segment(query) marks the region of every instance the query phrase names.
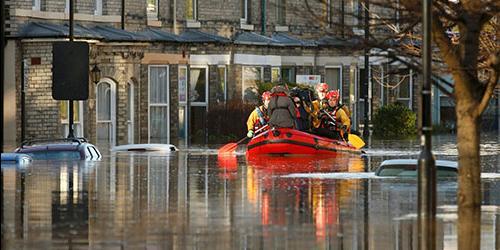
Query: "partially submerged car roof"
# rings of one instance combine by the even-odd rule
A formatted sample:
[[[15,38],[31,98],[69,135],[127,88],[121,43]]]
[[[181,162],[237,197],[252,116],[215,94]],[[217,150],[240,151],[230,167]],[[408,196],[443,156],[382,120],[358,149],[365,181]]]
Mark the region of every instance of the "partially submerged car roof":
[[[15,150],[16,153],[23,153],[28,154],[36,160],[40,159],[49,160],[99,160],[102,156],[97,147],[90,143],[84,138],[58,138],[54,139],[28,140],[23,142],[20,147]]]
[[[154,151],[171,152],[178,151],[177,147],[171,144],[128,144],[126,145],[122,145],[116,146],[111,149],[112,152],[137,151]]]
[[[418,163],[418,159],[392,159],[383,161],[380,165],[375,171],[376,176],[417,176]],[[456,161],[440,160],[436,160],[435,163],[436,168],[438,177],[452,177],[457,175],[458,171],[458,164]]]

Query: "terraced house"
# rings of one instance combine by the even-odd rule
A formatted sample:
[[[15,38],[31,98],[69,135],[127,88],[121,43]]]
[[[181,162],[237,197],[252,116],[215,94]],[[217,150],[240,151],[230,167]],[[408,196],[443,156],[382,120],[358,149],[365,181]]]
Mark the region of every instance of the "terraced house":
[[[240,100],[246,103],[257,102],[256,82],[302,82],[312,84],[316,81],[327,82],[331,88],[340,89],[343,102],[352,108],[354,126],[362,125],[364,101],[359,94],[364,69],[363,53],[355,36],[363,31],[355,25],[360,21],[352,16],[360,9],[358,0],[310,2],[308,6],[300,0],[74,0],[75,20],[74,32],[75,40],[88,42],[90,49],[88,70],[101,73],[98,79],[89,78],[89,100],[75,102],[75,133],[99,144],[114,145],[133,143],[173,143],[181,146],[194,141],[194,135],[202,131],[209,134],[207,113],[213,106],[233,100]],[[68,40],[69,0],[6,0],[7,15],[6,78],[4,143],[13,146],[26,138],[45,138],[66,136],[68,129],[68,102],[54,100],[51,94],[52,78],[52,48],[54,42]],[[369,92],[370,112],[379,105],[399,101],[416,110],[416,74],[409,74],[396,89],[385,89],[370,77]],[[382,80],[384,62],[373,60],[371,72]]]

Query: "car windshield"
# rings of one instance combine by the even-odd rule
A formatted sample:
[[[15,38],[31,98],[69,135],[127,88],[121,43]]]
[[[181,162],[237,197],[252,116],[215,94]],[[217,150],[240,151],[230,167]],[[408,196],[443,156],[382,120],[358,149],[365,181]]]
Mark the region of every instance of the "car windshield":
[[[80,160],[81,158],[80,153],[77,151],[40,151],[38,152],[33,152],[25,153],[29,155],[34,159],[37,160]]]

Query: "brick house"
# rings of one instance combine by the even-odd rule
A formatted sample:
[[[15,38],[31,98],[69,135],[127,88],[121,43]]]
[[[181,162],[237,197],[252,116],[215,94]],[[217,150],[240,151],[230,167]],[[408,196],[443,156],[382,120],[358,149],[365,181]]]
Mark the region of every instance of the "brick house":
[[[306,9],[302,0],[275,0],[261,1],[239,0],[214,1],[182,0],[125,0],[123,20],[122,21],[122,0],[75,0],[75,39],[90,44],[89,69],[96,67],[101,70],[101,79],[96,83],[89,81],[89,100],[75,102],[75,131],[77,136],[83,136],[100,145],[110,146],[131,143],[171,143],[183,146],[195,132],[205,128],[207,110],[214,104],[231,100],[254,101],[253,89],[257,81],[272,82],[295,82],[297,75],[318,75],[333,88],[341,90],[343,102],[353,109],[353,126],[362,124],[363,100],[359,100],[359,88],[363,70],[362,50],[355,49],[349,38],[359,30],[351,28],[357,21],[349,15],[327,10],[323,4],[314,3],[311,9],[325,17],[326,22],[319,22],[305,14],[300,16],[295,10]],[[7,18],[6,74],[4,142],[11,149],[23,139],[60,137],[68,134],[68,113],[67,102],[53,100],[51,95],[52,77],[52,42],[68,40],[69,0],[6,0]],[[382,82],[391,80],[384,77],[384,62],[373,60],[370,69],[370,112],[380,105],[400,100],[416,111],[416,76],[410,73],[397,89],[389,91],[373,81],[373,76],[378,76]],[[345,2],[345,11],[356,11],[356,0]],[[340,19],[345,26],[337,26]]]

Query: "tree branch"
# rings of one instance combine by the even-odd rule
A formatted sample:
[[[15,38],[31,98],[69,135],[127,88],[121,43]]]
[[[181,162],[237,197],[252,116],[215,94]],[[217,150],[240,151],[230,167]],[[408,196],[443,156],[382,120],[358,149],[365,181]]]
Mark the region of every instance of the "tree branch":
[[[492,67],[492,75],[486,85],[485,88],[482,98],[478,106],[477,113],[478,111],[477,115],[480,116],[488,106],[490,98],[494,91],[497,85],[499,80],[500,68],[500,52],[499,52],[495,55],[491,55],[490,58],[490,63],[489,63]]]

